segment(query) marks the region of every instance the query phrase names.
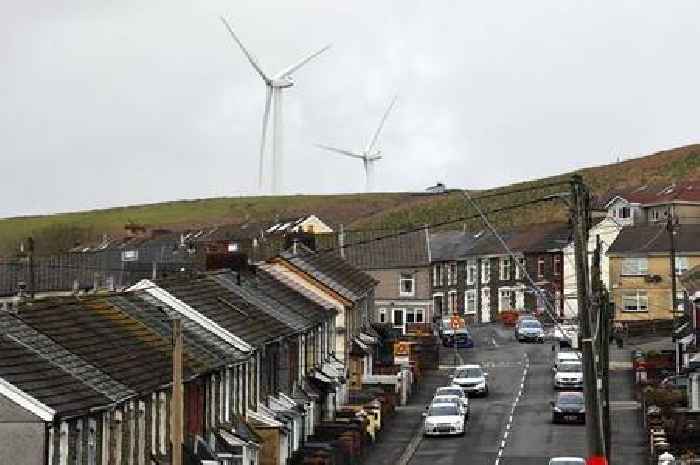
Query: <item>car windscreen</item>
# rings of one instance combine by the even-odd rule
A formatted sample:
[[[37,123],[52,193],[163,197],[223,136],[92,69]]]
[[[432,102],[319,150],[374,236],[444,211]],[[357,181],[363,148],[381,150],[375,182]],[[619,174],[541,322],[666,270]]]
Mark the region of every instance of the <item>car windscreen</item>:
[[[559,397],[559,404],[568,404],[581,405],[584,403],[583,396],[575,394],[561,394]]]
[[[450,405],[434,405],[429,408],[428,416],[456,416],[460,415],[460,414],[456,406]]]
[[[455,378],[481,378],[483,375],[481,368],[476,367],[474,368],[469,368],[457,370],[455,374]]]
[[[561,363],[558,367],[558,371],[561,372],[582,372],[582,364],[580,363]]]
[[[437,395],[455,395],[460,397],[464,393],[463,392],[461,388],[445,388],[438,390]]]
[[[525,320],[527,321],[523,321],[521,326],[522,328],[539,329],[541,328],[541,324],[537,321],[533,320]]]
[[[437,398],[432,401],[432,404],[451,404],[460,405],[460,402],[461,403],[459,399],[454,397],[449,397],[451,398]]]

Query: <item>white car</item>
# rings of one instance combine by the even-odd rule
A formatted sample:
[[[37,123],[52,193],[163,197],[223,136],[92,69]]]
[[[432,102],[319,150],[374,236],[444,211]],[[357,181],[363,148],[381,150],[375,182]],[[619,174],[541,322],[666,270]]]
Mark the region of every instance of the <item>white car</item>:
[[[460,409],[455,404],[436,404],[429,407],[428,412],[423,414],[425,418],[424,423],[424,435],[428,436],[451,435],[464,435],[465,431],[465,418]]]
[[[466,394],[476,394],[484,396],[488,396],[489,391],[488,386],[488,373],[484,372],[480,365],[472,364],[458,366],[452,379],[453,384],[458,385],[464,390]]]
[[[556,457],[549,460],[549,465],[585,465],[586,462],[585,459],[578,457]]]
[[[451,395],[458,396],[461,400],[466,410],[469,411],[469,400],[466,394],[462,388],[457,385],[452,386],[444,387],[437,388],[434,397],[442,396],[447,395]]]
[[[552,369],[554,373],[557,371],[560,364],[564,362],[576,362],[574,361],[582,362],[582,355],[580,352],[572,351],[559,351],[556,355]]]
[[[579,361],[566,361],[559,363],[558,368],[554,375],[553,385],[555,389],[583,389],[583,372],[582,363]]]
[[[456,395],[440,395],[433,398],[431,402],[431,406],[438,404],[453,404],[457,406],[462,412],[467,419],[469,415],[469,404],[465,405],[460,397]]]

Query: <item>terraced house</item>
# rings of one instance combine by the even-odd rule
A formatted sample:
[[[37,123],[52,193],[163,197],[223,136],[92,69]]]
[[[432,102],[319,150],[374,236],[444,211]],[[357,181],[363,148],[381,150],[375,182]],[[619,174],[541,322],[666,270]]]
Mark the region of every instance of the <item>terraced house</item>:
[[[625,322],[646,321],[670,321],[682,311],[681,305],[684,300],[684,292],[679,280],[676,298],[679,307],[673,310],[670,253],[671,243],[667,226],[663,224],[624,228],[608,251],[610,266],[611,291],[615,306],[615,319]],[[675,265],[676,273],[679,277],[686,271],[700,264],[700,224],[680,224],[675,227],[676,260]]]

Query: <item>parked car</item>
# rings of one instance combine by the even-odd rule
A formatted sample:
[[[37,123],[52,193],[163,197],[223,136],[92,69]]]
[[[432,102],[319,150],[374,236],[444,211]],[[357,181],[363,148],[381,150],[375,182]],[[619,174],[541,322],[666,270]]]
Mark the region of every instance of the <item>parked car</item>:
[[[544,329],[541,323],[537,320],[531,319],[533,320],[523,320],[520,324],[516,326],[516,339],[520,342],[533,342],[544,343]]]
[[[442,341],[443,346],[448,348],[455,347],[455,337],[456,339],[456,346],[459,348],[474,348],[474,342],[468,329],[464,328],[461,328],[456,330],[447,330],[443,332]]]
[[[514,326],[514,333],[517,338],[517,333],[520,326],[524,321],[530,321],[534,320],[537,321],[536,317],[534,315],[528,314],[520,314]]]
[[[678,375],[675,376],[670,376],[662,380],[661,385],[667,387],[682,389],[687,389],[689,382],[688,376]]]
[[[430,406],[426,407],[428,408],[433,405],[442,404],[452,404],[457,406],[462,412],[466,419],[469,417],[469,403],[465,404],[459,396],[455,395],[441,395],[439,396],[435,396],[432,400]]]
[[[572,351],[558,351],[555,357],[552,369],[555,374],[558,369],[559,365],[564,362],[569,362],[582,361],[582,355],[580,352]]]
[[[585,459],[578,457],[555,457],[550,459],[549,465],[585,465],[586,463]]]
[[[439,387],[436,391],[434,397],[449,395],[450,396],[456,396],[460,398],[463,404],[468,411],[469,409],[469,400],[465,392],[460,386],[454,385],[455,386]]]
[[[555,400],[550,402],[552,413],[552,423],[567,422],[578,422],[585,423],[585,407],[584,396],[582,392],[574,391],[568,391],[564,392],[560,392]]]
[[[428,436],[447,435],[464,435],[465,431],[465,418],[461,411],[457,406],[450,404],[438,404],[430,407],[424,415],[424,435]]]
[[[476,394],[484,396],[488,396],[489,391],[488,384],[488,373],[485,372],[480,365],[472,364],[458,366],[452,378],[452,383],[459,386],[464,390],[467,395]]]
[[[554,375],[553,383],[555,389],[583,389],[583,363],[577,360],[575,361],[567,360],[558,364],[558,368]]]

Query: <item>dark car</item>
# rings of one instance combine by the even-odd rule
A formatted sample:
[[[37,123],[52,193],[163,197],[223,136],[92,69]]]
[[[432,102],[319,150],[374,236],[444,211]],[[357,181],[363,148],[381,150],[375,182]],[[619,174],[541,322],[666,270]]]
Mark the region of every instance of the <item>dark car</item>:
[[[465,328],[455,330],[447,331],[443,334],[442,341],[444,347],[450,348],[455,346],[455,338],[456,340],[456,346],[459,348],[474,348],[474,342],[469,332],[470,331]]]
[[[576,422],[585,423],[585,403],[583,393],[579,392],[560,392],[558,395],[556,400],[550,402],[552,411],[552,423],[569,422]]]

